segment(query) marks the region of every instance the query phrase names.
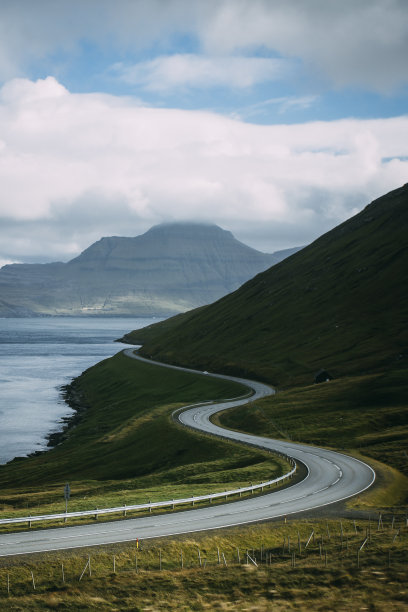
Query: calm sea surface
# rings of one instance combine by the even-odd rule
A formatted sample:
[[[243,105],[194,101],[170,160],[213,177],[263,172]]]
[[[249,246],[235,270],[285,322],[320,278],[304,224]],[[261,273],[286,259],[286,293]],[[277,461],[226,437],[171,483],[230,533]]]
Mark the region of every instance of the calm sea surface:
[[[122,350],[126,345],[113,342],[125,333],[148,325],[158,320],[134,318],[61,318],[32,319],[10,318],[0,320],[0,465],[17,456],[24,456],[32,452],[46,448],[47,434],[60,430],[62,417],[72,414],[72,410],[61,400],[60,387],[92,365]]]

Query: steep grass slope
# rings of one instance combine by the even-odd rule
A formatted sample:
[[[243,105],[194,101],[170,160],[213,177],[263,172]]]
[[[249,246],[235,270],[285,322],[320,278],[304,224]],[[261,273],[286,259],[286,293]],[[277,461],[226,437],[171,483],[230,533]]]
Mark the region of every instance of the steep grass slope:
[[[306,248],[257,276],[229,295],[212,304],[127,335],[125,340],[143,344],[142,353],[161,360],[206,369],[252,376],[267,380],[280,387],[312,383],[317,370],[324,367],[335,377],[406,368],[408,355],[408,286],[407,281],[408,259],[407,237],[408,217],[408,184],[374,201],[360,213],[323,236]]]

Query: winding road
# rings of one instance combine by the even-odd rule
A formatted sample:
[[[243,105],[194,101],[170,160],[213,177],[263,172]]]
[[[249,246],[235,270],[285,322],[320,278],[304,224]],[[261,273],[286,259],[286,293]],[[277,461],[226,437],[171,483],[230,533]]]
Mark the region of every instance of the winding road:
[[[260,496],[215,506],[165,514],[105,523],[6,534],[0,535],[0,556],[6,556],[107,544],[167,536],[222,528],[272,519],[322,507],[357,495],[371,486],[375,479],[375,473],[368,465],[352,457],[336,452],[320,448],[241,433],[221,428],[211,422],[210,417],[219,411],[247,403],[274,393],[272,388],[264,384],[244,379],[213,374],[201,373],[240,382],[253,390],[254,394],[248,397],[191,407],[178,415],[178,419],[186,426],[215,435],[287,455],[304,464],[307,469],[307,476],[300,482],[281,490]],[[186,371],[193,371],[146,360],[134,353],[134,349],[126,349],[123,353],[132,358],[153,363],[160,367],[169,367]]]

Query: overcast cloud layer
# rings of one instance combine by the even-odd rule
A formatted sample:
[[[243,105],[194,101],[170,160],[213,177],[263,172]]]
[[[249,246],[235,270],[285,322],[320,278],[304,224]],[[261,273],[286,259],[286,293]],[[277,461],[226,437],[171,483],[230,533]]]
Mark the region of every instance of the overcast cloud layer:
[[[257,249],[270,251],[306,243],[361,209],[367,202],[408,181],[408,122],[407,109],[408,5],[404,0],[369,0],[334,2],[319,0],[243,0],[191,1],[85,0],[74,5],[65,0],[3,1],[0,7],[0,152],[0,264],[12,261],[45,261],[70,258],[104,235],[136,235],[163,221],[195,220],[217,223]]]

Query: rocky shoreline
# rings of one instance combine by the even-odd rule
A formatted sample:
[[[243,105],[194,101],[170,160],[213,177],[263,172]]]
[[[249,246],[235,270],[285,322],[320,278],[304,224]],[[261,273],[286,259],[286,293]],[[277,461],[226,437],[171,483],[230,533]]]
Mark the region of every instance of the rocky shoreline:
[[[63,426],[62,430],[47,435],[47,445],[50,449],[55,447],[60,444],[68,438],[70,431],[78,425],[89,407],[86,403],[83,395],[79,389],[78,379],[76,378],[71,383],[60,388],[62,397],[64,401],[74,412],[73,414],[62,419]]]
[[[80,392],[77,377],[71,383],[60,387],[61,396],[65,403],[74,411],[72,415],[61,418],[62,429],[58,431],[51,433],[46,436],[47,444],[47,449],[33,452],[24,457],[20,456],[15,457],[7,463],[11,463],[16,461],[20,461],[39,456],[54,448],[66,440],[69,436],[70,431],[78,425],[89,407],[85,401],[82,393]]]

